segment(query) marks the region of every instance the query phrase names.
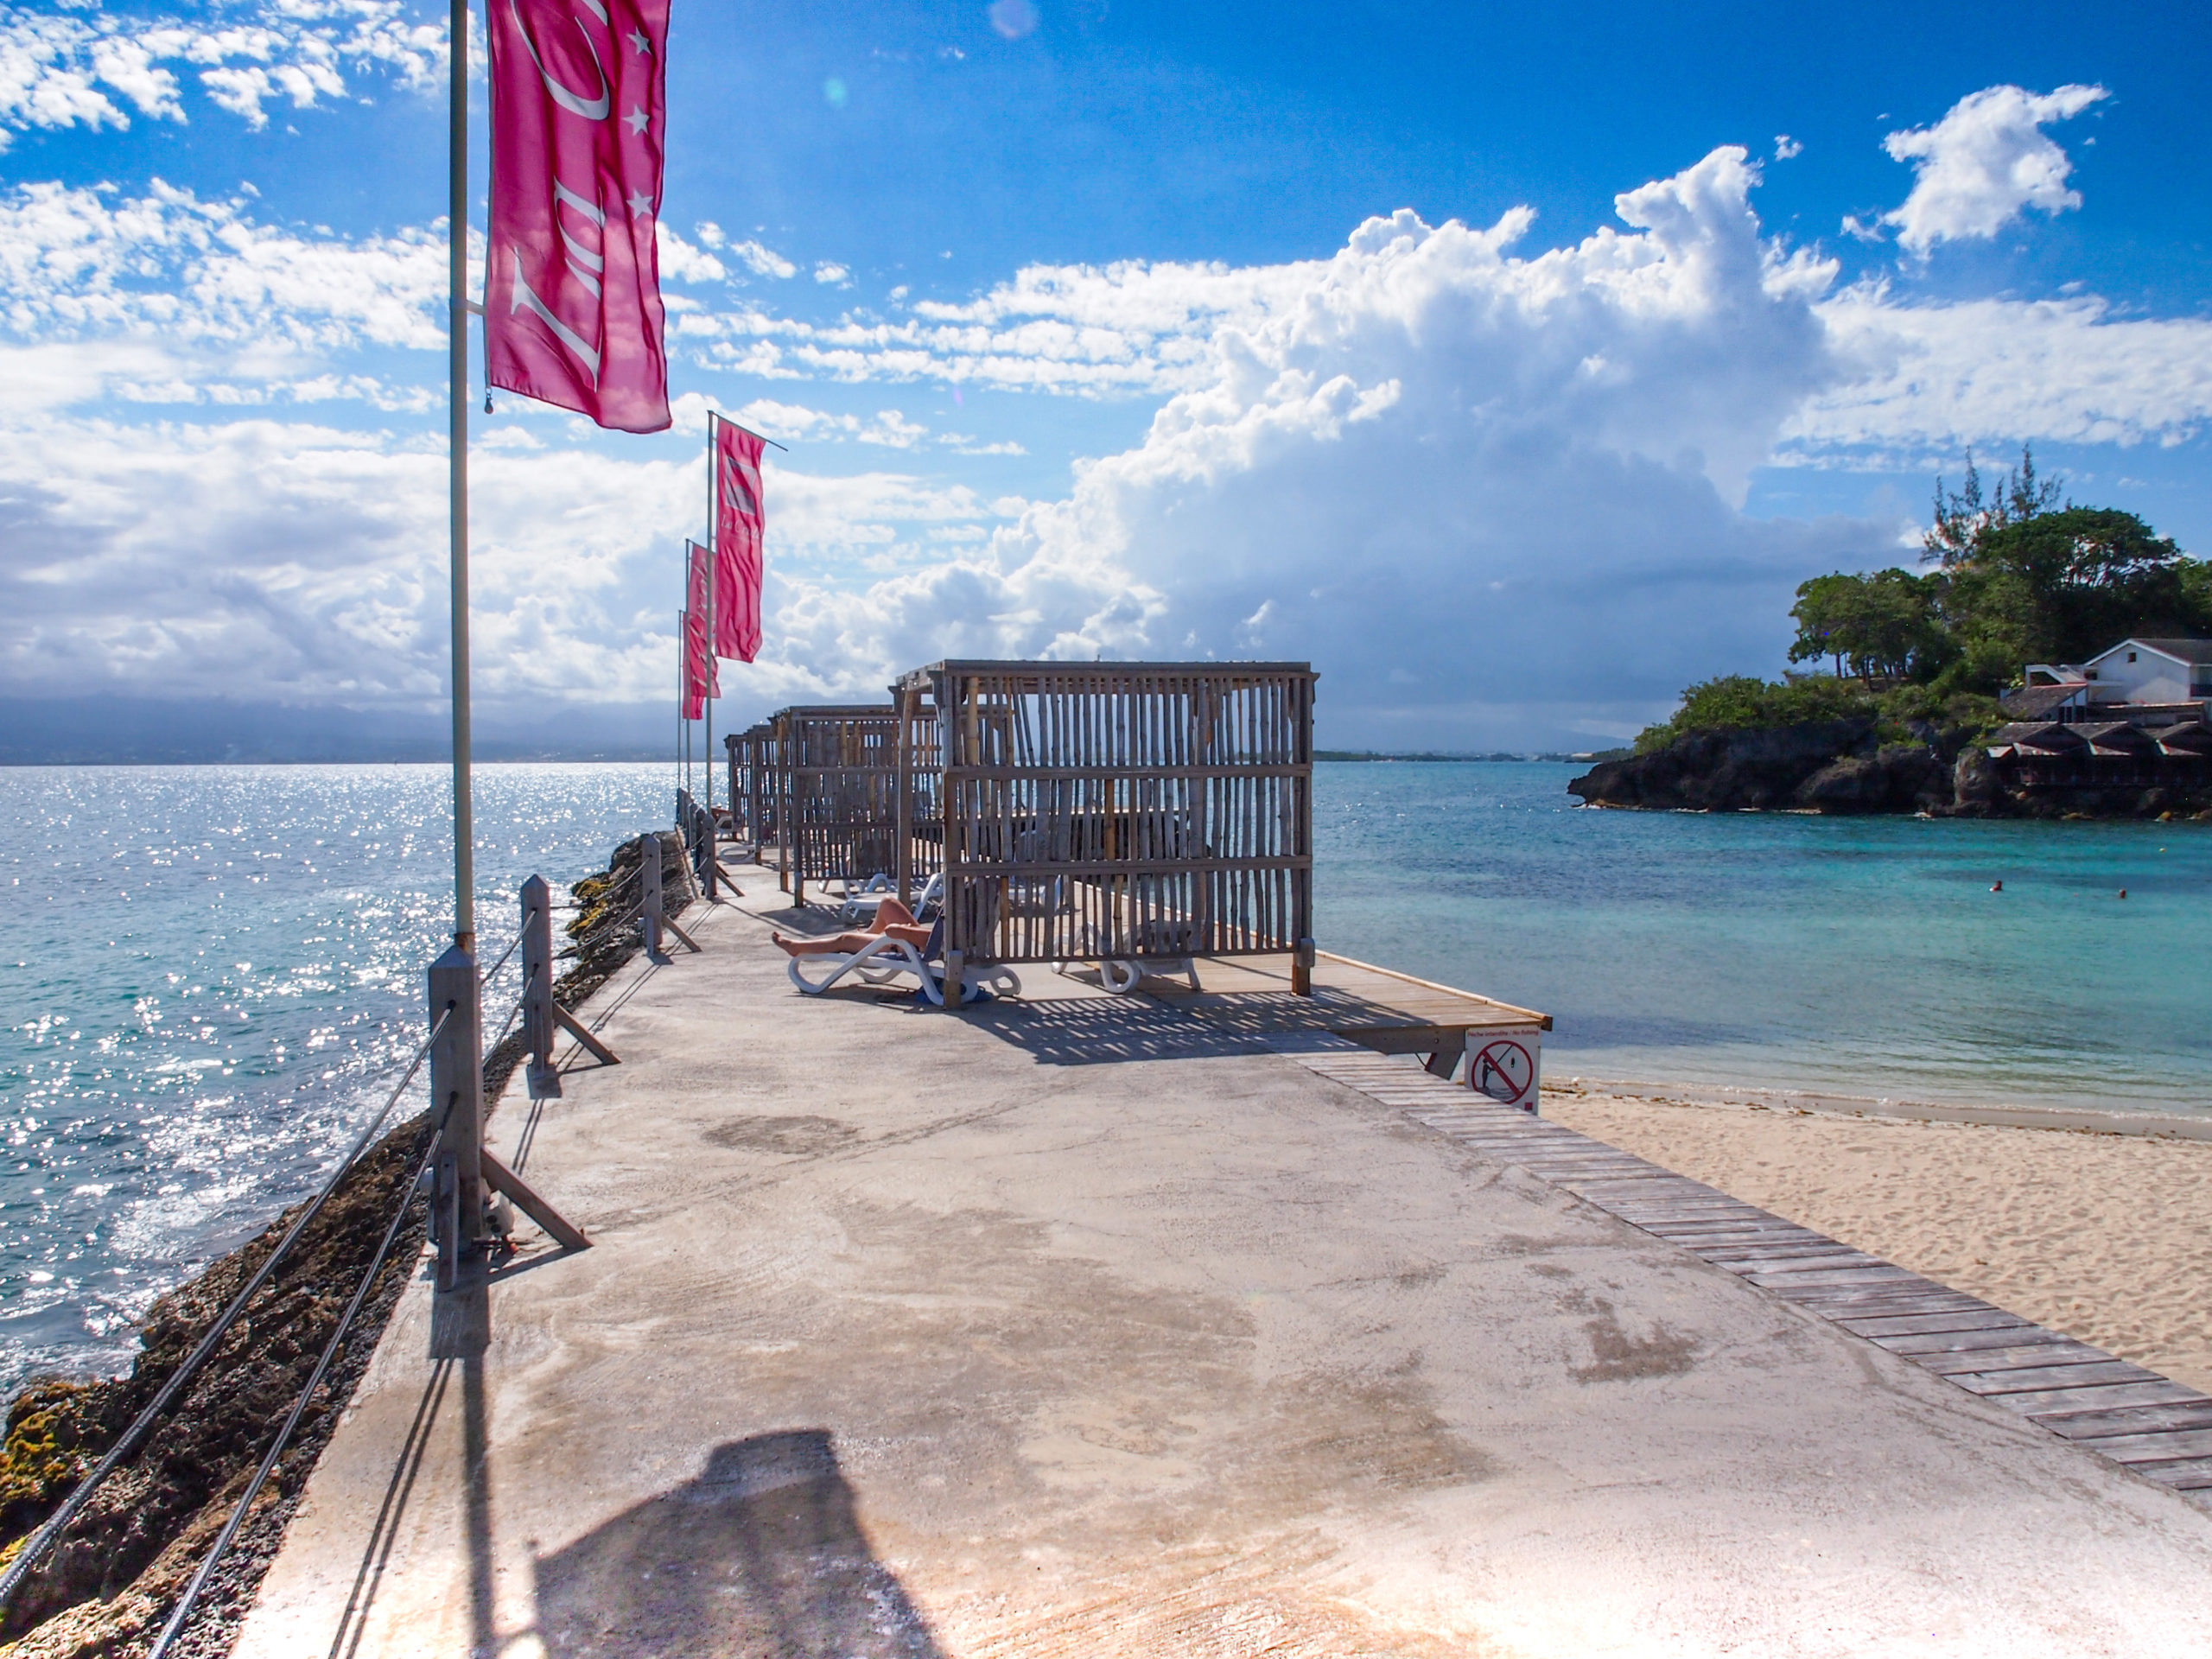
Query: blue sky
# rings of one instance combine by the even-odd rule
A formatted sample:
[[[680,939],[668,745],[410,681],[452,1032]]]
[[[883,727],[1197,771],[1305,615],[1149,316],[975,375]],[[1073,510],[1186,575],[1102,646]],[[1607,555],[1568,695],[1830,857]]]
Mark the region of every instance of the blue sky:
[[[480,688],[488,718],[534,718],[580,701],[658,724],[672,670],[680,539],[704,512],[700,430],[709,401],[789,442],[772,473],[768,650],[724,677],[736,712],[875,690],[892,671],[944,653],[1311,657],[1332,743],[1585,747],[1634,731],[1691,677],[1782,667],[1790,589],[1808,574],[1907,560],[1936,470],[2032,443],[2082,498],[2132,507],[2198,552],[2212,543],[2203,425],[2212,409],[2212,333],[2203,29],[2178,10],[1878,8],[1793,18],[1708,8],[1145,7],[1116,3],[779,9],[675,3],[663,261],[679,426],[664,438],[613,437],[507,398],[477,429]],[[34,696],[93,690],[417,709],[437,698],[442,670],[442,14],[379,0],[239,0],[237,4],[0,9],[0,691]]]

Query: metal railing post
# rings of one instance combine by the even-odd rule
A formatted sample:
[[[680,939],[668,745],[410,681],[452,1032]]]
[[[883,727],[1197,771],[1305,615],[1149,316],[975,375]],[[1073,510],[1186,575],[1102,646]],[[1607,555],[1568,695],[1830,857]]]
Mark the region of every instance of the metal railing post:
[[[664,918],[663,874],[663,848],[657,834],[649,833],[640,838],[640,875],[642,889],[641,915],[645,930],[645,947],[649,957],[658,957],[663,953],[662,927]]]
[[[480,984],[474,955],[455,944],[436,959],[428,972],[429,1014],[433,1025],[451,1011],[430,1046],[429,1068],[432,1121],[444,1122],[433,1205],[433,1223],[438,1249],[437,1287],[446,1292],[454,1288],[464,1259],[481,1243],[485,1227],[482,1160],[482,1027]]]
[[[525,1072],[526,1090],[531,1099],[559,1098],[563,1092],[554,1058],[556,1024],[553,998],[553,944],[550,886],[541,875],[532,874],[520,888],[521,932],[522,1017],[528,1052]]]

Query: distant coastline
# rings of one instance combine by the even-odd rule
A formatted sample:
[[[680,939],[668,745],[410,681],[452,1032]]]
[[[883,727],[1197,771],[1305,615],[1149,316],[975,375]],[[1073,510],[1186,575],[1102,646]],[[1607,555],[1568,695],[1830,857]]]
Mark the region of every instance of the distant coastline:
[[[149,698],[99,695],[69,698],[0,697],[0,766],[445,763],[451,758],[448,717],[444,712],[252,703],[218,698]],[[665,760],[671,753],[672,716],[658,704],[503,709],[480,702],[475,716],[474,756],[485,762]]]

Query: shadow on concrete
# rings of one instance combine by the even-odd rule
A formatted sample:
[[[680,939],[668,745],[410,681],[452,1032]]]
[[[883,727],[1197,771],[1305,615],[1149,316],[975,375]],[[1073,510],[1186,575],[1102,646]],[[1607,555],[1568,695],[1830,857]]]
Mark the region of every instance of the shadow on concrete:
[[[392,1471],[328,1654],[328,1659],[358,1659],[369,1612],[379,1591],[436,1421],[453,1374],[453,1361],[435,1362]]]
[[[896,1578],[872,1553],[827,1431],[801,1430],[759,1436],[715,1447],[702,1476],[622,1514],[536,1565],[537,1635],[548,1659],[705,1659],[709,1656],[823,1656],[831,1659],[937,1659],[942,1651]]]
[[[1031,1053],[1042,1064],[1068,1065],[1248,1055],[1267,1052],[1266,1045],[1248,1034],[1225,1032],[1147,996],[1042,997],[1033,1001],[1010,1000],[964,1009],[959,1017],[975,1028]]]

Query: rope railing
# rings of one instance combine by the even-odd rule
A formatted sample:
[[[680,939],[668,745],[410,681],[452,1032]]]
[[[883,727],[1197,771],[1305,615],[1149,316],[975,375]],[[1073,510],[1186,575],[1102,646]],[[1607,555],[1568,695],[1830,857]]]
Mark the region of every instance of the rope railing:
[[[416,1197],[423,1173],[435,1158],[444,1137],[444,1114],[401,1189],[401,1198],[374,1255],[301,1391],[219,1535],[174,1608],[147,1659],[166,1659],[206,1587],[227,1554],[341,1348],[350,1327],[372,1292]]]
[[[323,1207],[397,1104],[451,1017],[450,1009],[437,1020],[416,1052],[396,1087],[315,1196],[288,1229],[245,1286],[239,1290],[186,1358],[105,1454],[23,1547],[0,1578],[0,1614],[3,1612],[34,1567],[47,1554],[99,1486],[137,1450],[149,1432],[221,1342],[245,1308],[266,1283],[286,1253]]]
[[[435,1020],[386,1098],[309,1202],[143,1410],[0,1573],[0,1615],[105,1482],[142,1447],[156,1426],[216,1351],[360,1159],[446,1032],[459,1007],[450,1004]],[[400,1199],[375,1251],[307,1379],[149,1652],[147,1659],[168,1659],[209,1584],[227,1556],[317,1394],[321,1390],[355,1321],[370,1300],[416,1196],[429,1190],[424,1178],[438,1163],[458,1098],[451,1094],[400,1192]],[[550,961],[525,963],[522,985],[497,1033],[476,1057],[479,1067],[546,993],[538,978],[552,972]],[[580,950],[590,951],[645,916],[650,894],[642,892],[632,904],[576,940]],[[588,1243],[532,1194],[523,1194],[527,1208],[569,1249]],[[580,911],[582,906],[547,904],[543,882],[535,878],[524,888],[526,928],[533,905],[539,906],[539,928],[553,909]],[[519,932],[489,969],[476,976],[477,998],[524,946],[526,934]],[[646,873],[640,862],[609,886],[600,902],[621,894]],[[677,889],[688,899],[698,896],[687,861]],[[587,1038],[585,1042],[611,1064],[615,1057]],[[434,1090],[437,1083],[440,1059],[432,1066]],[[434,1003],[439,968],[432,969]]]
[[[527,983],[524,991],[511,1006],[499,1033],[486,1044],[485,1052],[487,1057],[499,1047],[513,1027],[515,1021],[524,1012],[528,989]]]
[[[480,976],[480,983],[486,986],[501,971],[522,944],[522,938],[518,933],[491,968],[484,971]]]

